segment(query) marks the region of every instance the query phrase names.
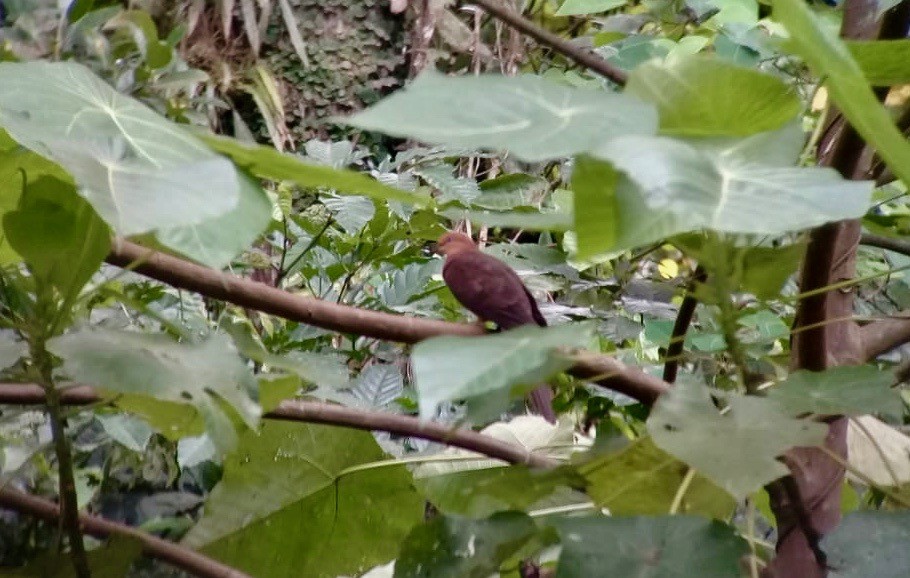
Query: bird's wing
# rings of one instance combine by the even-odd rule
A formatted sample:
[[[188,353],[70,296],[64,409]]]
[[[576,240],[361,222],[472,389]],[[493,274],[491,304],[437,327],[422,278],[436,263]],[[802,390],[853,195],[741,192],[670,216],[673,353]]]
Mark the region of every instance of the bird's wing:
[[[517,274],[508,266],[493,257],[480,252],[471,252],[448,256],[443,269],[443,277],[455,297],[468,309],[483,319],[493,321],[503,330],[527,324],[546,325],[533,298],[524,286]]]

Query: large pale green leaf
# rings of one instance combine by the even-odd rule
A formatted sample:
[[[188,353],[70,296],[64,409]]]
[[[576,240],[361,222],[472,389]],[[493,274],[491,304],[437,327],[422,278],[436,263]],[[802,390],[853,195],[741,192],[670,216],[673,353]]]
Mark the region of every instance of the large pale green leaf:
[[[576,212],[585,229],[595,227],[596,223],[586,221],[588,214],[606,213],[611,205],[616,207],[615,233],[586,236],[587,244],[578,251],[590,255],[649,243],[674,234],[706,228],[722,232],[773,235],[814,226],[831,221],[862,216],[868,208],[872,187],[872,182],[844,180],[835,170],[820,168],[798,168],[791,166],[803,137],[797,127],[789,126],[781,130],[738,139],[718,139],[686,142],[665,137],[628,136],[612,139],[595,154],[610,161],[622,173],[614,192],[609,191],[610,182],[603,183],[606,190],[597,195],[595,182],[588,176],[594,169],[583,172],[583,197],[589,205],[599,200],[607,206]]]
[[[420,342],[413,350],[412,362],[415,384],[419,398],[420,415],[422,419],[433,419],[438,406],[442,401],[468,400],[469,415],[480,420],[497,415],[506,409],[512,394],[522,395],[550,376],[568,367],[570,363],[566,357],[557,353],[559,347],[581,347],[589,342],[594,328],[588,324],[568,324],[560,326],[543,328],[531,326],[514,329],[499,334],[480,337],[438,337]]]
[[[166,246],[210,267],[219,269],[229,264],[235,256],[250,246],[268,225],[271,219],[272,204],[262,188],[246,175],[239,174],[239,201],[236,207],[224,214],[197,224],[161,229],[156,233],[157,240]]]
[[[572,185],[574,193],[574,230],[577,241],[576,259],[583,260],[595,256],[602,248],[615,246],[620,227],[618,222],[620,211],[616,196],[616,189],[619,176],[611,164],[583,155],[576,158],[572,176]]]
[[[366,175],[351,170],[339,169],[324,165],[311,163],[297,157],[279,152],[274,148],[246,143],[226,137],[200,132],[196,134],[213,149],[229,157],[239,166],[245,169],[251,174],[261,178],[282,181],[289,181],[303,187],[324,188],[347,194],[363,195],[378,199],[398,201],[419,206],[429,205],[430,198],[385,185]]]
[[[106,434],[125,447],[133,451],[140,452],[144,451],[151,437],[153,430],[145,421],[126,414],[101,414],[96,416],[96,420],[100,423]]]
[[[786,411],[792,415],[811,413],[823,415],[836,415],[840,414],[859,415],[875,413],[897,417],[901,415],[903,406],[899,393],[891,387],[894,382],[892,373],[872,365],[863,366],[844,366],[831,368],[823,372],[814,372],[803,370],[792,373],[788,378],[771,390],[768,397],[779,404]]]
[[[502,512],[481,520],[444,516],[440,516],[414,529],[405,540],[395,566],[394,578],[489,578],[505,560],[513,555],[536,534],[537,528],[533,520],[525,514],[517,512]]]
[[[910,512],[863,511],[848,514],[835,530],[823,539],[822,548],[828,555],[828,563],[832,569],[829,574],[833,578],[904,578],[907,574],[907,545],[910,541]]]
[[[0,63],[0,123],[14,139],[30,149],[57,162],[73,175],[83,195],[107,223],[119,234],[133,235],[159,228],[195,224],[226,213],[238,204],[238,180],[234,167],[175,124],[169,122],[138,101],[117,92],[85,67],[74,62]]]
[[[571,228],[573,218],[571,213],[558,210],[538,211],[534,210],[524,211],[495,211],[463,210],[452,208],[440,212],[440,214],[452,220],[464,219],[491,227],[504,227],[540,231],[564,231]]]
[[[577,465],[578,472],[588,481],[587,493],[598,506],[608,508],[612,515],[659,514],[668,512],[679,492],[689,469],[686,465],[655,446],[651,438],[645,437],[614,453],[594,457]],[[679,512],[704,515],[724,520],[732,513],[735,503],[728,494],[700,475],[696,475],[684,490],[678,506]]]
[[[347,469],[386,458],[370,433],[318,425],[265,421],[260,432],[247,432],[242,435],[237,451],[225,461],[223,480],[213,491],[206,504],[204,516],[185,538],[184,543],[259,578],[284,578],[290,576],[333,577],[343,574],[353,575],[394,558],[401,542],[412,526],[423,518],[423,502],[411,486],[411,480],[404,466],[375,468],[346,473]]]
[[[822,445],[828,428],[823,424],[788,417],[771,401],[750,396],[726,395],[731,411],[726,415],[721,415],[713,403],[708,388],[698,383],[680,382],[659,398],[647,422],[647,428],[657,446],[693,467],[737,499],[743,499],[767,483],[788,473],[787,468],[776,458],[792,447]]]
[[[0,370],[4,369],[14,364],[20,358],[28,354],[28,349],[27,344],[23,341],[14,341],[9,333],[3,332],[0,336]]]
[[[139,539],[131,536],[115,535],[100,547],[86,553],[92,578],[122,578],[127,575],[133,563],[142,556],[142,544]],[[8,578],[78,578],[69,553],[49,553],[30,561],[28,565],[20,569],[4,571],[3,575]]]
[[[860,68],[843,42],[832,31],[825,28],[817,17],[803,0],[774,0],[773,18],[782,23],[790,34],[788,47],[805,59],[818,75],[826,77],[826,85],[833,100],[850,123],[867,142],[874,147],[894,173],[906,183],[910,181],[910,145],[897,128],[885,108],[879,103]]]
[[[256,383],[250,370],[238,355],[229,339],[219,333],[197,344],[177,343],[167,336],[114,330],[84,330],[63,335],[48,341],[48,349],[64,360],[63,372],[76,381],[97,386],[106,390],[150,397],[167,402],[191,405],[203,416],[213,441],[223,449],[231,447],[236,440],[233,427],[228,417],[220,407],[219,400],[227,401],[250,428],[256,426],[261,411],[255,400]]]
[[[36,279],[53,286],[65,297],[74,297],[98,269],[110,249],[110,231],[89,203],[77,195],[72,183],[49,176],[44,176],[28,183],[22,195],[17,209],[2,216],[3,231],[11,247],[24,258]]]
[[[396,136],[409,137],[436,144],[492,149],[508,149],[518,158],[528,161],[539,161],[567,156],[591,150],[615,136],[625,134],[655,134],[657,122],[656,112],[652,106],[627,96],[593,89],[573,88],[530,75],[507,77],[495,75],[449,77],[433,72],[425,72],[409,86],[343,122],[367,130],[373,130]]]
[[[576,517],[563,519],[556,524],[562,541],[562,549],[556,573],[561,578],[579,578],[595,576],[606,576],[646,578],[683,578],[693,576],[701,578],[729,578],[741,575],[739,560],[748,550],[748,544],[737,535],[732,527],[719,522],[693,516],[682,515],[657,517]]]
[[[626,91],[656,105],[659,111],[661,132],[666,134],[696,136],[741,136],[778,129],[793,119],[801,110],[801,101],[795,90],[776,77],[722,60],[699,56],[690,56],[663,61],[655,60],[638,66],[630,75]]]
[[[910,40],[903,39],[899,40],[865,41],[854,41],[845,43],[861,69],[869,83],[875,86],[888,86],[910,82]]]

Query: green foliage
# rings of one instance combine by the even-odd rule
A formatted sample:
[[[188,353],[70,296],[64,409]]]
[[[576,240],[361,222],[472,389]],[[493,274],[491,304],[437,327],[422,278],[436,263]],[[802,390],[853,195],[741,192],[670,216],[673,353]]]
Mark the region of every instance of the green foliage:
[[[867,511],[848,514],[840,526],[825,539],[822,546],[829,556],[832,566],[837,569],[831,575],[841,578],[855,578],[872,575],[889,578],[902,576],[905,571],[905,546],[910,535],[910,519],[907,512],[896,512],[888,513]]]
[[[790,414],[813,413],[821,415],[833,415],[837,414],[860,415],[871,413],[882,414],[893,417],[902,414],[902,403],[896,392],[892,388],[894,377],[874,366],[860,366],[836,367],[823,372],[798,371],[793,373],[770,392],[769,398],[777,402]]]

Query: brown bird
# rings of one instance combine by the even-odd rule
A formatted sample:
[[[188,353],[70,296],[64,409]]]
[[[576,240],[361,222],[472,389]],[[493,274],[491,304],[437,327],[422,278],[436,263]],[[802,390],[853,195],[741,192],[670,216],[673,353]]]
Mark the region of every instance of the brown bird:
[[[458,301],[482,320],[493,321],[502,331],[529,324],[547,326],[546,321],[538,309],[537,303],[513,269],[497,259],[480,251],[469,236],[455,232],[447,232],[440,237],[436,246],[436,251],[446,257],[442,274],[444,280]],[[542,385],[531,393],[532,404],[538,413],[552,423],[557,420],[552,406],[553,394],[548,386]]]

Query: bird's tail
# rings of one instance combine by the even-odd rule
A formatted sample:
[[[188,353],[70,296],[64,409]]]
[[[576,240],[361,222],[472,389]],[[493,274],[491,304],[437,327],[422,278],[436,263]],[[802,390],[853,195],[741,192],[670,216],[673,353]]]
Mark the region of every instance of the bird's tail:
[[[556,423],[556,415],[553,409],[552,404],[554,397],[552,390],[549,385],[543,384],[531,392],[530,396],[531,405],[535,411],[549,422]]]

